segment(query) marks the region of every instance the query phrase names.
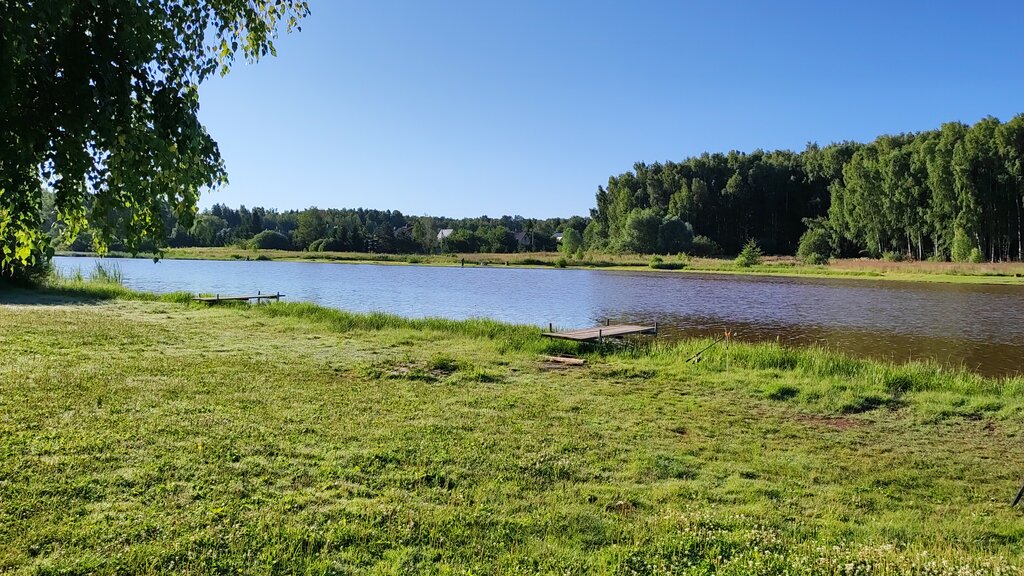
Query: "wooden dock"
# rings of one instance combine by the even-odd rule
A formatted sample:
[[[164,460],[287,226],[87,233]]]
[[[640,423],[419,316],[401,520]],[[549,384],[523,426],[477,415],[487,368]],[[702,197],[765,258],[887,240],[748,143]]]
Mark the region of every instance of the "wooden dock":
[[[193,297],[192,300],[198,302],[202,302],[210,304],[226,301],[247,301],[256,300],[258,304],[263,300],[278,300],[286,295],[280,293],[266,294],[259,292],[255,295],[227,295],[223,296],[218,294],[211,297]]]
[[[549,324],[549,331],[540,334],[545,337],[570,340],[581,342],[599,342],[607,338],[621,338],[631,335],[650,334],[655,336],[658,332],[658,325],[650,326],[625,324],[609,325],[590,328],[556,332]]]

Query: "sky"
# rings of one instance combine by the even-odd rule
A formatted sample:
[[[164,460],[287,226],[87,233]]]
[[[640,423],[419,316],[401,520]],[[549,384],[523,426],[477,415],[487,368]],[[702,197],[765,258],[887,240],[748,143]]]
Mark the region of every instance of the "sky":
[[[1019,42],[1024,6],[1020,1],[804,1],[571,1],[461,2],[309,0],[311,12],[299,32],[280,36],[277,56],[252,65],[238,64],[226,77],[209,80],[200,89],[200,117],[218,143],[229,173],[229,185],[203,195],[201,208],[217,203],[285,209],[358,207],[399,210],[407,215],[564,217],[588,214],[598,186],[639,162],[676,161],[699,153],[781,148],[801,151],[808,142],[869,141],[880,134],[929,130],[949,121],[975,122],[989,114],[1005,121],[1024,111],[1024,43]]]

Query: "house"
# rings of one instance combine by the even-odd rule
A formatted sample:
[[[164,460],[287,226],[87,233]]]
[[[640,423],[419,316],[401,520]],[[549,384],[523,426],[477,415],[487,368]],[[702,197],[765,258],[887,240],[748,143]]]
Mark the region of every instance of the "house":
[[[520,247],[528,247],[532,244],[529,232],[522,231],[514,234],[515,239],[517,243]]]
[[[410,237],[412,233],[413,227],[412,223],[407,225],[394,228],[394,234],[396,238]]]
[[[557,243],[562,241],[564,235],[560,232],[553,234],[553,237]]]
[[[451,236],[455,229],[447,228],[445,229],[439,229],[437,236],[437,240],[442,241],[446,239]]]

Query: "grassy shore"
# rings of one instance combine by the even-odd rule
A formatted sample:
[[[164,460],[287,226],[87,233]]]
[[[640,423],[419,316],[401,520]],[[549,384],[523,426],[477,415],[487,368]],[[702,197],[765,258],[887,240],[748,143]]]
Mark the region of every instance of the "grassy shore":
[[[567,258],[556,252],[501,254],[400,255],[345,252],[306,252],[275,250],[252,250],[234,247],[169,249],[165,254],[166,259],[262,260],[446,266],[547,267],[581,268],[615,270],[716,273],[831,278],[852,278],[955,283],[1006,284],[1024,285],[1024,263],[1002,262],[998,263],[900,262],[866,259],[838,259],[824,265],[807,265],[792,257],[767,257],[761,264],[749,267],[739,267],[732,259],[662,256],[660,262],[652,263],[652,257],[632,254],[590,253],[579,259]],[[128,254],[113,254],[124,257]]]
[[[141,295],[111,283],[65,282],[45,290],[0,290],[0,572],[43,574],[127,573],[384,574],[1018,574],[1024,565],[1022,512],[1008,505],[1023,479],[1024,379],[994,380],[924,364],[895,365],[851,359],[816,349],[792,349],[769,344],[714,346],[696,366],[684,361],[709,341],[587,350],[541,339],[537,329],[485,321],[409,320],[381,314],[358,315],[298,303],[202,307],[179,295]],[[577,352],[589,360],[583,368],[552,369],[539,362],[541,353]]]

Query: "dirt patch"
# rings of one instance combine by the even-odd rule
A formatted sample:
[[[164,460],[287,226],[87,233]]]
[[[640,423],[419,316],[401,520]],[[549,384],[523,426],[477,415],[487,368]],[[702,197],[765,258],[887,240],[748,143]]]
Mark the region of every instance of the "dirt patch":
[[[838,430],[846,430],[865,426],[867,422],[841,417],[832,417],[812,415],[799,415],[795,417],[796,421],[812,426],[826,427]]]

